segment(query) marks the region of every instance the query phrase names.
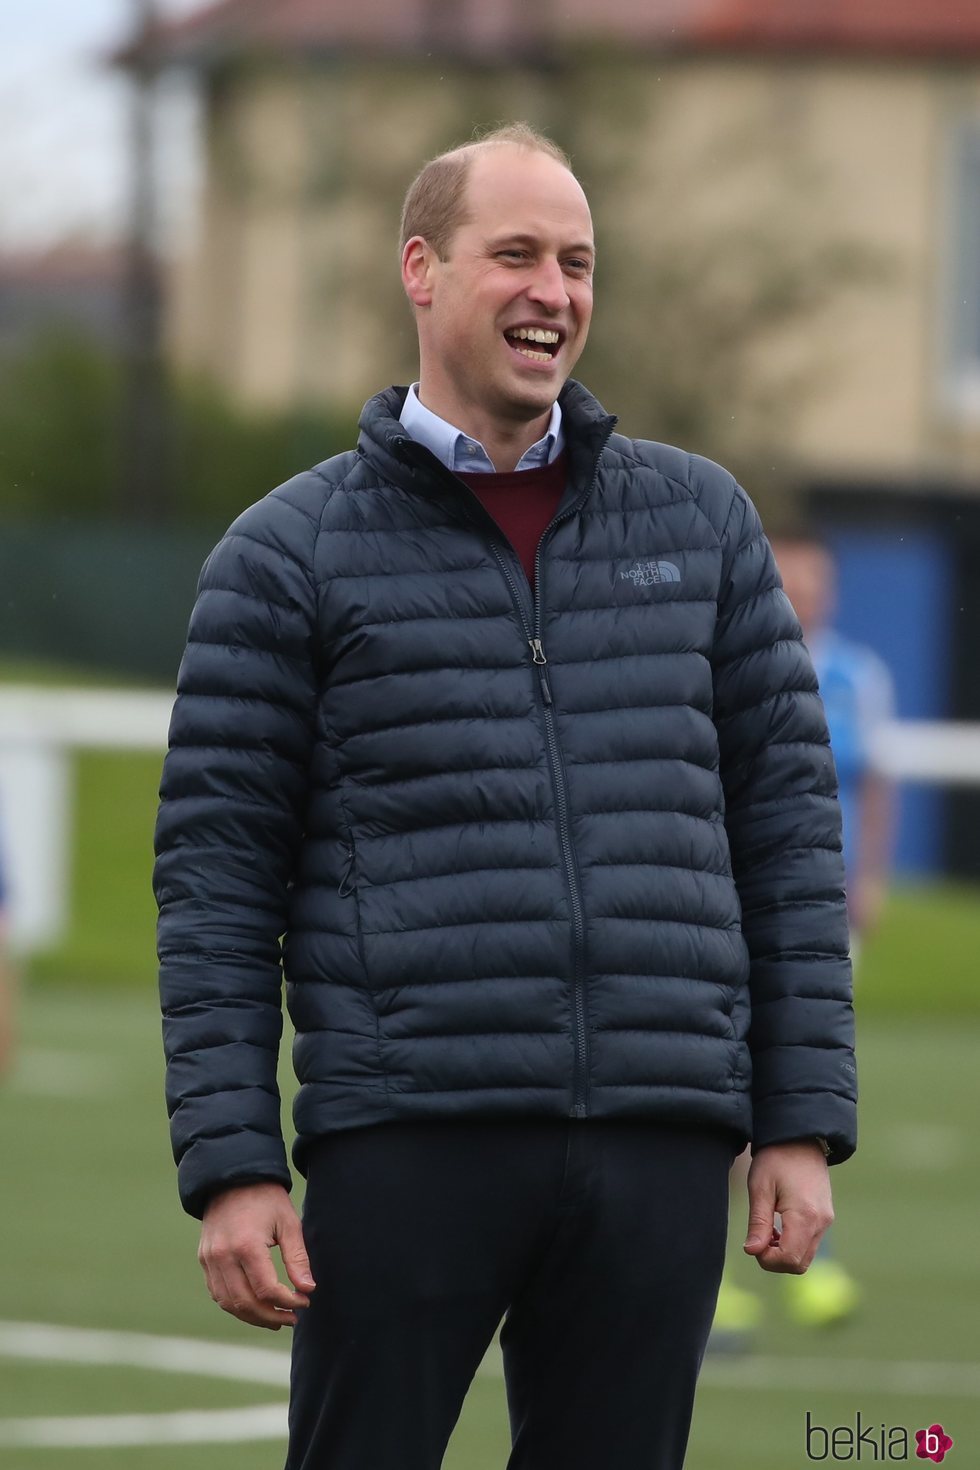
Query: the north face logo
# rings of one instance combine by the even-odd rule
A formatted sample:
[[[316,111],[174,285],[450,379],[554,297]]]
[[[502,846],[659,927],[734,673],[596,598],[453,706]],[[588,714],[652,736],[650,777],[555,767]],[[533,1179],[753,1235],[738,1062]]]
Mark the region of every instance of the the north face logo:
[[[679,583],[681,579],[680,569],[672,561],[636,561],[631,568],[620,572],[621,578],[630,579],[637,586],[648,586],[663,583]]]

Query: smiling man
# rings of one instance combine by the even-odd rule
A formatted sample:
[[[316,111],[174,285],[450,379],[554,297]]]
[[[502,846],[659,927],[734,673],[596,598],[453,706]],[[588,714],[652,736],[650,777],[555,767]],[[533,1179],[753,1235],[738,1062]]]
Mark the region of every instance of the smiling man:
[[[438,1470],[467,1390],[499,1324],[513,1443],[508,1470],[679,1470],[725,1253],[728,1168],[751,1139],[748,1250],[766,1271],[805,1272],[832,1215],[827,1168],[855,1150],[855,1079],[848,942],[836,777],[815,676],[753,505],[726,470],[685,450],[627,437],[572,373],[589,334],[595,254],[589,205],[564,153],[518,124],[430,161],[411,186],[403,209],[402,280],[419,329],[419,381],[382,391],[365,406],[357,448],[297,476],[243,512],[205,562],[179,677],[155,841],[168,1106],[183,1205],[203,1222],[199,1255],[213,1299],[249,1324],[294,1328],[287,1470]],[[308,1181],[301,1222],[292,1206],[276,1079],[283,974],[295,1038],[294,1164]],[[278,1283],[269,1249],[278,1245],[291,1286]]]

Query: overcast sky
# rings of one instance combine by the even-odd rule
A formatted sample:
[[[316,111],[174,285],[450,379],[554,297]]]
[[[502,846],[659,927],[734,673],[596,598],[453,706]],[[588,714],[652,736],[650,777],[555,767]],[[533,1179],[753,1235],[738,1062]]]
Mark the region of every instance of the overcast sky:
[[[134,0],[0,0],[0,249],[39,248],[70,235],[100,241],[118,236],[124,216],[127,83],[99,60],[131,27]],[[170,206],[167,224],[171,234],[185,227],[194,194],[193,96],[185,82],[168,90],[165,100],[166,144],[163,160]],[[160,14],[184,13],[203,7],[204,0],[156,0]]]

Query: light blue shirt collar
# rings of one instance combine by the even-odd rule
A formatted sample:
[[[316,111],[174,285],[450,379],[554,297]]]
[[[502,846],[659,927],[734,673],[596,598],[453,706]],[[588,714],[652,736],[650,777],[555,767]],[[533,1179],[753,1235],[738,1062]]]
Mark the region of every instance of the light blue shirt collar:
[[[421,403],[417,391],[419,384],[415,383],[410,387],[400,415],[400,422],[411,437],[425,446],[452,472],[479,472],[496,473],[495,467],[482,444],[437,415]],[[523,454],[516,467],[518,471],[540,468],[554,461],[564,448],[564,435],[561,410],[556,400],[553,406],[546,434]]]

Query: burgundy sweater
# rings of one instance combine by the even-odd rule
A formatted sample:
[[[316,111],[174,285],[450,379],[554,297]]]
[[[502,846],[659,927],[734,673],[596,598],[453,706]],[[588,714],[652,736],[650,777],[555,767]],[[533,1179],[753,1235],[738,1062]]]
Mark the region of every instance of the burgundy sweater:
[[[541,468],[505,473],[460,473],[459,477],[472,489],[512,543],[520,558],[533,592],[535,555],[541,535],[553,517],[566,485],[567,471],[567,456],[564,450],[553,462]]]

